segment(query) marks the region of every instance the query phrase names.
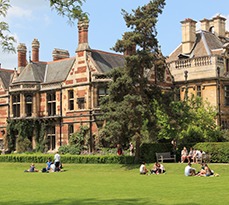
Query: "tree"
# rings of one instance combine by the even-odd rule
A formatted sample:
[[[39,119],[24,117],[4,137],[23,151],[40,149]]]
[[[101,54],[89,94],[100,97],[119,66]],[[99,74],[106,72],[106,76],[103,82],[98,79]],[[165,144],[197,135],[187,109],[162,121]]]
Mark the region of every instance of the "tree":
[[[66,16],[71,24],[74,24],[74,19],[79,19],[85,17],[87,18],[87,14],[82,11],[82,7],[83,3],[87,0],[50,0],[50,7],[55,10],[56,10],[58,14],[62,16]],[[1,46],[3,51],[13,52],[15,53],[16,52],[13,44],[16,42],[15,38],[8,33],[10,33],[9,26],[6,22],[2,21],[1,23],[0,21],[0,44]],[[0,0],[0,17],[6,17],[8,9],[10,8],[10,0]]]
[[[14,37],[9,35],[9,25],[5,22],[1,21],[3,22],[0,22],[0,44],[2,48],[3,51],[14,52],[15,52],[15,48],[14,48],[13,44],[15,41]],[[6,17],[8,9],[10,8],[10,0],[0,0],[0,17]]]
[[[210,105],[207,101],[205,102],[199,97],[192,97],[186,101],[172,101],[165,106],[165,104],[160,104],[155,100],[154,105],[156,111],[156,115],[157,123],[160,128],[158,135],[158,140],[175,140],[179,143],[185,144],[190,143],[194,143],[202,141],[217,141],[221,140],[221,134],[218,127],[215,122],[217,114],[216,109]]]
[[[103,112],[103,119],[107,122],[102,132],[102,136],[104,136],[111,142],[118,144],[118,143],[125,144],[134,139],[136,143],[136,159],[138,159],[139,155],[141,141],[145,133],[149,133],[153,131],[151,128],[155,126],[155,121],[154,112],[151,105],[152,99],[160,96],[161,94],[160,89],[155,85],[150,84],[146,75],[145,74],[147,70],[155,69],[165,67],[159,64],[156,66],[160,57],[158,50],[158,42],[156,38],[156,25],[158,16],[162,11],[165,4],[165,0],[154,0],[143,6],[133,10],[133,14],[129,14],[123,10],[122,11],[127,27],[131,29],[132,31],[124,33],[122,40],[118,40],[113,49],[118,52],[125,52],[130,54],[126,56],[126,63],[124,68],[115,69],[111,74],[113,80],[109,86],[109,95],[104,98],[101,103],[101,108]]]
[[[75,18],[76,19],[79,19],[83,17],[87,17],[87,14],[81,10],[83,9],[82,8],[83,2],[87,1],[85,0],[50,0],[50,7],[57,11],[57,12],[59,15],[68,17],[70,23],[74,23]]]

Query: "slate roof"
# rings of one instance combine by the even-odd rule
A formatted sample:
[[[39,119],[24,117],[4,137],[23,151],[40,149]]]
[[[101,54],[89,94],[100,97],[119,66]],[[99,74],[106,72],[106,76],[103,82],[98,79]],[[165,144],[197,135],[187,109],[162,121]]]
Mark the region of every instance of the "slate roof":
[[[42,63],[34,63],[32,62],[26,66],[18,77],[14,82],[14,83],[23,82],[39,82],[39,83],[43,82],[44,78],[45,71],[46,67],[46,64]]]
[[[11,76],[14,71],[12,70],[2,69],[1,67],[0,72],[0,77],[3,83],[4,88],[7,89],[8,89],[11,79]]]
[[[57,60],[59,61],[54,61],[49,63],[39,62],[34,63],[34,62],[29,63],[23,70],[16,80],[12,83],[32,82],[43,83],[47,83],[60,82],[65,80],[75,60],[75,58],[66,58],[68,59]]]
[[[119,67],[123,67],[125,63],[125,59],[123,55],[112,53],[96,50],[91,50],[91,55],[98,68],[100,69],[100,72],[105,73],[109,72],[111,69]]]
[[[66,59],[61,60],[57,61],[54,61],[48,64],[47,65],[46,73],[45,76],[44,83],[48,83],[59,82],[64,81],[66,79],[69,72],[72,67],[75,60],[75,58],[68,58]]]
[[[220,54],[222,51],[224,42],[222,42],[220,38],[219,38],[214,34],[210,32],[201,30],[197,32],[196,33],[196,39],[193,47],[190,53],[189,54],[190,57],[196,57],[212,55],[218,53],[216,54]],[[167,62],[171,62],[174,61],[179,60],[179,55],[182,54],[182,44],[181,44],[172,52],[167,60]],[[229,39],[224,39],[224,41],[229,41]]]

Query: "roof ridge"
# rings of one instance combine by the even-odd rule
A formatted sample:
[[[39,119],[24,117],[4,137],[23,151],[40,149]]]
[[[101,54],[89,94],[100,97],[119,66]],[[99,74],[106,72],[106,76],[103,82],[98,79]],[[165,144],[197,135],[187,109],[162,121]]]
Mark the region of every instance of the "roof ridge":
[[[122,54],[114,53],[106,51],[99,50],[95,49],[91,49],[91,51],[102,53],[106,54],[110,54],[116,56],[125,56]]]

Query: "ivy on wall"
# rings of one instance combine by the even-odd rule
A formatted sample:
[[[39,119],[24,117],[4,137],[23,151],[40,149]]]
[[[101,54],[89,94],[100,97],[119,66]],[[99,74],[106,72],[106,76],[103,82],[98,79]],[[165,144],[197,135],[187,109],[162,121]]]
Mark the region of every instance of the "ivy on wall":
[[[36,149],[34,150],[38,151],[43,152],[45,151],[45,146],[47,142],[47,140],[45,136],[47,126],[49,125],[49,122],[45,120],[33,119],[32,120],[24,119],[16,120],[12,119],[8,119],[7,122],[7,128],[6,143],[10,151],[17,150],[17,152],[21,152],[32,151],[32,136],[35,136]]]

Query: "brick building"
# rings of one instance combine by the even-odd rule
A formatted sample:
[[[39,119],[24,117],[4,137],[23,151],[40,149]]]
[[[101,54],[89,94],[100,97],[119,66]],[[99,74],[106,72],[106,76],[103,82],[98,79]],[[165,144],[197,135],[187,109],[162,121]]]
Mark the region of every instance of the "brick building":
[[[81,125],[87,125],[89,128],[89,133],[90,137],[89,142],[90,151],[93,151],[95,140],[99,135],[99,129],[104,124],[96,118],[100,114],[99,103],[99,99],[107,94],[107,85],[110,80],[105,74],[112,69],[118,67],[123,67],[125,63],[125,59],[124,55],[117,54],[91,49],[88,42],[88,32],[89,22],[85,20],[78,23],[78,45],[74,57],[69,57],[68,50],[54,49],[52,54],[54,59],[50,62],[42,62],[39,58],[40,42],[35,38],[32,43],[32,59],[27,60],[27,47],[23,44],[19,44],[17,48],[18,56],[18,65],[17,70],[11,71],[0,71],[0,77],[4,74],[7,80],[1,82],[0,105],[1,118],[0,130],[1,128],[0,139],[3,145],[6,134],[7,118],[16,122],[24,120],[31,121],[37,120],[46,122],[48,125],[45,131],[47,141],[46,144],[49,151],[58,149],[59,146],[68,144],[70,135],[78,131]],[[172,80],[170,72],[166,69],[163,81],[157,82],[165,89],[170,89]],[[153,84],[155,78],[154,69],[147,73]],[[29,137],[33,148],[36,146],[35,133]]]
[[[217,16],[211,19],[204,19],[200,21],[201,29],[196,31],[196,24],[197,22],[191,19],[186,19],[181,21],[182,29],[182,39],[181,43],[171,54],[167,59],[167,63],[170,71],[174,78],[175,85],[179,88],[179,98],[184,99],[192,95],[202,97],[203,100],[207,100],[213,106],[217,109],[218,115],[217,124],[221,126],[224,130],[229,128],[229,32],[225,29],[226,19],[221,16]]]

